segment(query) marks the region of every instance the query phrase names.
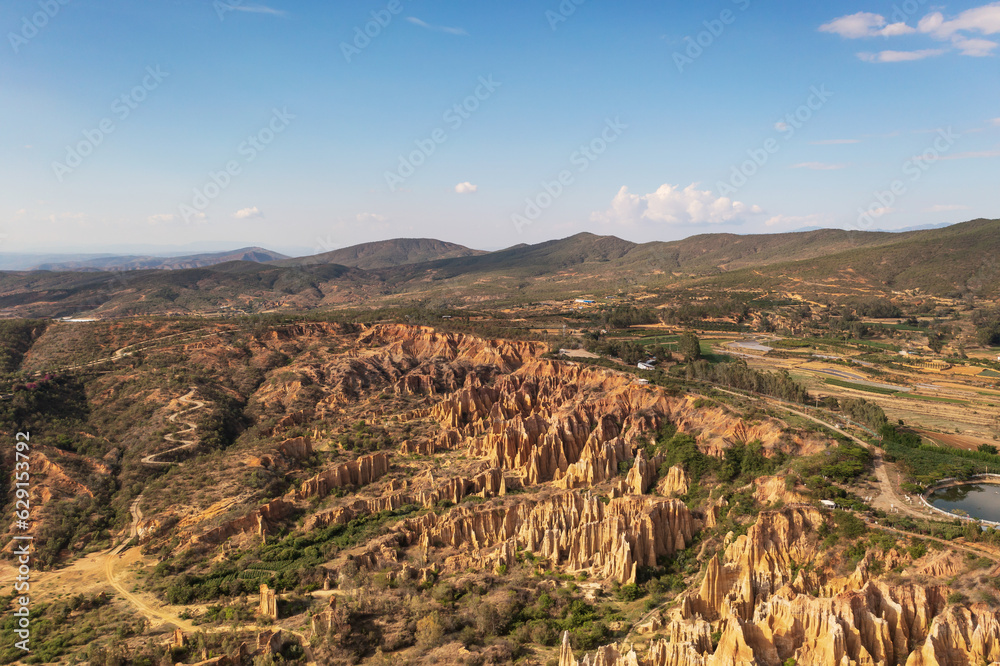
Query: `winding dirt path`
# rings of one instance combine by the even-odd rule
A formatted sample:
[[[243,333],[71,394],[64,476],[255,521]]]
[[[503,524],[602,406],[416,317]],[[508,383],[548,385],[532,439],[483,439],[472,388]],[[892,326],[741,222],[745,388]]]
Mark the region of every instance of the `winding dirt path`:
[[[243,632],[258,633],[263,630],[281,631],[295,636],[301,642],[307,661],[307,666],[316,666],[316,662],[310,646],[308,637],[302,632],[275,624],[265,626],[255,625],[241,625],[233,627],[201,627],[188,620],[184,620],[170,607],[159,603],[155,598],[148,601],[128,590],[120,575],[116,575],[115,568],[128,548],[131,538],[139,535],[139,525],[143,517],[137,496],[130,506],[132,521],[129,528],[129,540],[110,550],[106,554],[103,568],[106,581],[131,605],[154,624],[160,622],[176,626],[189,635],[199,632],[212,633]]]
[[[197,439],[179,439],[178,436],[187,433],[194,433],[197,426],[193,421],[181,420],[181,424],[188,426],[176,433],[171,433],[164,436],[164,440],[178,445],[173,448],[154,454],[149,455],[141,459],[142,464],[155,465],[170,465],[170,462],[157,460],[158,457],[179,451],[195,448],[199,443]],[[167,420],[172,423],[177,423],[179,417],[188,415],[195,411],[204,408],[206,404],[204,401],[197,400],[192,397],[197,389],[192,386],[187,394],[178,398],[178,402],[193,406],[188,409],[172,414]]]

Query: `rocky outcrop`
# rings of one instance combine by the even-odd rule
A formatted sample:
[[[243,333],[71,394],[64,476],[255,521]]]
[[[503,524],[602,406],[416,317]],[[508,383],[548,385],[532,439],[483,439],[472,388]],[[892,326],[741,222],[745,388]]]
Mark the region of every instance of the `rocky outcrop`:
[[[725,552],[724,561],[717,556],[710,561],[706,574],[698,593],[685,599],[686,615],[698,614],[708,619],[716,619],[734,615],[749,621],[758,602],[765,600],[786,583],[791,583],[799,568],[813,560],[815,553],[815,529],[825,521],[825,515],[817,509],[803,505],[760,514],[757,522],[744,534],[731,543]]]
[[[794,490],[794,485],[790,489],[787,479],[790,477],[776,476],[765,476],[754,480],[754,498],[761,506],[769,506],[775,504],[791,504],[803,502],[807,498]]]
[[[279,498],[261,506],[255,510],[236,519],[227,521],[199,535],[192,537],[188,543],[189,546],[217,544],[235,535],[250,533],[256,534],[263,539],[271,529],[294,512],[295,508],[293,503],[283,498]],[[197,522],[196,518],[190,522]]]
[[[384,486],[377,497],[355,499],[337,507],[312,514],[305,523],[306,529],[314,529],[336,524],[344,524],[358,516],[398,509],[408,505],[416,505],[431,509],[444,501],[457,504],[470,495],[484,498],[501,497],[508,493],[503,471],[495,468],[486,470],[472,478],[460,477],[449,477],[437,479],[430,473],[413,481],[393,480]]]
[[[458,569],[500,561],[492,551],[499,548],[511,553],[523,548],[567,571],[588,571],[599,577],[626,583],[634,581],[638,567],[655,566],[657,557],[673,554],[686,547],[694,534],[694,522],[686,506],[677,500],[655,500],[632,495],[611,500],[606,504],[595,496],[570,490],[534,504],[529,501],[474,509],[459,506],[444,516],[429,514],[404,523],[401,529],[406,545],[419,545],[425,549],[445,549],[445,568]],[[446,554],[458,550],[458,555]]]
[[[265,584],[261,584],[259,589],[260,593],[260,597],[258,609],[258,613],[263,617],[273,620],[278,620],[277,599],[276,592],[272,590]]]
[[[313,448],[312,443],[307,437],[297,437],[295,438],[287,439],[277,445],[277,450],[286,457],[299,461],[308,459],[313,453]]]
[[[947,587],[903,581],[890,584],[870,578],[868,568],[876,558],[884,560],[886,568],[903,561],[893,549],[881,556],[871,550],[849,577],[836,577],[823,561],[814,531],[826,520],[823,513],[811,507],[799,505],[762,513],[745,535],[732,539],[722,556],[716,555],[709,562],[698,591],[684,596],[681,604],[640,628],[655,637],[640,655],[627,646],[607,646],[580,662],[638,666],[758,664],[776,665],[793,662],[800,666],[902,664],[909,666],[988,663],[1000,657],[1000,613],[985,606],[946,606]],[[573,664],[572,655],[564,649],[561,663]],[[666,640],[654,635],[667,633]]]
[[[683,466],[679,465],[675,465],[669,468],[668,473],[657,483],[657,492],[664,497],[679,497],[685,495],[689,489],[689,480]]]
[[[556,483],[557,486],[568,489],[581,488],[589,488],[605,481],[616,478],[619,472],[619,463],[634,459],[623,439],[617,437],[609,441],[600,443],[591,440],[585,445],[579,461],[568,465],[566,471]]]
[[[981,604],[975,604],[970,607],[950,606],[940,615],[934,619],[926,640],[921,647],[910,655],[905,666],[943,666],[953,664],[992,664],[1000,661],[1000,612]]]
[[[491,465],[518,472],[528,485],[557,480],[565,487],[580,487],[612,478],[616,474],[615,463],[630,460],[665,419],[675,423],[682,432],[696,435],[700,449],[718,457],[734,442],[749,437],[761,440],[766,454],[777,451],[804,453],[820,450],[825,444],[789,435],[778,422],[767,420],[748,425],[722,407],[694,407],[694,398],[669,398],[655,387],[635,385],[627,374],[589,367],[536,359],[527,361],[511,374],[499,376],[491,383],[476,375],[467,375],[463,386],[420,414],[436,419],[442,427],[460,432],[471,454],[487,459]]]
[[[522,365],[527,359],[538,356],[547,350],[546,346],[538,343],[501,340],[486,340],[474,336],[455,333],[441,332],[429,327],[393,325],[376,325],[360,336],[359,343],[363,345],[379,347],[396,356],[415,358],[432,358],[447,362],[462,360],[478,365],[494,365],[503,373],[510,373]]]
[[[646,492],[656,479],[661,458],[655,456],[651,461],[646,455],[645,449],[640,448],[632,466],[629,471],[625,481],[624,488],[625,492],[640,495]]]
[[[377,480],[389,471],[389,462],[388,455],[383,452],[380,452],[361,457],[356,460],[338,465],[304,481],[297,495],[298,499],[305,499],[311,497],[326,497],[332,489],[351,486],[362,486],[367,485]]]

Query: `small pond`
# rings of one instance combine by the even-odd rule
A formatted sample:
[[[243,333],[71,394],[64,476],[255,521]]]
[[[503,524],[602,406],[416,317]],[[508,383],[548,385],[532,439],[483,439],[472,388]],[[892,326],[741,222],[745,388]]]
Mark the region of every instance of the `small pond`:
[[[1000,485],[996,484],[975,483],[952,486],[938,490],[930,494],[927,499],[934,507],[953,514],[957,510],[964,512],[955,515],[966,515],[971,518],[996,522],[1000,522]]]

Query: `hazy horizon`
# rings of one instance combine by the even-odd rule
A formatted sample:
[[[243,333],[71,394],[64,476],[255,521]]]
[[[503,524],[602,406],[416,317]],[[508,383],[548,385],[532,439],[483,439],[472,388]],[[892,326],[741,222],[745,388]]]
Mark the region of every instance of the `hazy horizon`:
[[[38,0],[14,0],[0,9],[9,49],[0,62],[5,88],[0,232],[3,251],[221,243],[313,252],[393,237],[431,237],[479,248],[497,248],[590,232],[638,241],[673,240],[705,232],[764,233],[815,227],[893,229],[996,216],[992,190],[1000,148],[1000,103],[995,62],[1000,4],[976,2],[815,5],[724,0],[711,6],[512,2],[472,6],[449,0],[426,6],[393,0],[334,5],[317,2],[177,2],[167,6],[87,0],[40,5]]]

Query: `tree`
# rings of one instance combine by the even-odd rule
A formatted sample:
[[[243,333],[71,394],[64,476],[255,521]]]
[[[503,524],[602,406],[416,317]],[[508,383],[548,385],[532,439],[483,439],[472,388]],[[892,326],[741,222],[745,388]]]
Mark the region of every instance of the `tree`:
[[[444,628],[436,611],[416,621],[416,639],[418,644],[424,648],[433,648],[440,644],[444,635]]]
[[[687,332],[682,335],[679,341],[679,350],[684,358],[685,362],[690,363],[700,360],[702,356],[699,337],[692,332]]]

